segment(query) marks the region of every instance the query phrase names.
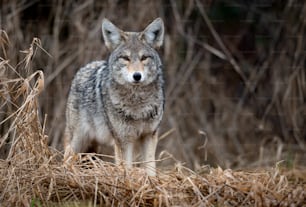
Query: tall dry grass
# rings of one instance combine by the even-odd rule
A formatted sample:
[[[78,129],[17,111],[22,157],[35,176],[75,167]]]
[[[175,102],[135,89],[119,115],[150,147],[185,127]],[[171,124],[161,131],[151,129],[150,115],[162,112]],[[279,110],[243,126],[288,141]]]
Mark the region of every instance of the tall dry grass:
[[[166,154],[174,159],[163,161],[159,165],[165,167],[178,161],[188,167],[195,169],[204,164],[219,165],[225,167],[251,167],[271,165],[280,160],[285,160],[289,166],[305,163],[305,115],[306,111],[305,98],[306,93],[305,80],[305,3],[296,0],[287,2],[272,1],[246,3],[242,1],[229,1],[225,0],[207,1],[194,0],[190,1],[90,1],[78,2],[70,0],[44,1],[27,1],[3,0],[1,4],[1,48],[2,68],[7,61],[16,72],[1,69],[1,81],[13,78],[24,78],[41,70],[44,75],[44,90],[37,101],[39,121],[44,124],[44,131],[48,137],[48,144],[58,150],[62,150],[62,138],[65,121],[64,115],[66,99],[71,81],[78,68],[91,61],[108,57],[101,35],[101,21],[105,16],[124,29],[141,30],[158,15],[164,19],[167,31],[164,48],[160,51],[165,64],[166,86],[166,109],[161,132],[163,138],[159,144],[157,154],[161,160]],[[6,106],[1,98],[0,130],[1,136],[1,157],[8,156],[10,146],[14,141],[9,133],[11,124],[15,121],[9,118],[19,106],[18,98]],[[32,52],[36,57],[35,61],[29,61],[23,52]],[[34,41],[29,51],[25,51],[32,42],[33,37],[39,37],[40,43]],[[12,98],[3,92],[5,98]],[[11,122],[2,122],[8,118]]]

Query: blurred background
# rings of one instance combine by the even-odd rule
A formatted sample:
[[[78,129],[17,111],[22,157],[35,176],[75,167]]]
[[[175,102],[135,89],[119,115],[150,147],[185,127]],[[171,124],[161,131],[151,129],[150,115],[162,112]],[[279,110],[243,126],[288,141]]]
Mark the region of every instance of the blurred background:
[[[157,158],[164,159],[157,165],[172,168],[174,163],[180,163],[195,170],[202,165],[218,166],[235,169],[273,166],[281,160],[289,167],[306,164],[306,46],[305,35],[306,3],[302,0],[281,1],[275,0],[154,0],[110,0],[106,1],[48,0],[43,1],[33,0],[2,0],[0,4],[0,55],[2,59],[7,60],[25,77],[39,69],[45,73],[45,89],[39,100],[39,110],[42,122],[46,119],[46,130],[49,145],[59,150],[63,150],[62,139],[65,123],[65,104],[71,82],[77,70],[90,61],[105,59],[108,54],[101,35],[101,22],[105,16],[123,30],[142,31],[155,17],[160,17],[164,20],[166,32],[164,46],[160,51],[164,64],[164,71],[166,82],[166,109],[160,132],[161,139],[158,145]],[[25,56],[24,51],[28,49],[34,37],[40,38],[42,49],[35,43],[33,61],[25,69],[17,63],[24,61]],[[1,107],[0,122],[10,115],[9,107]],[[10,139],[0,149],[2,159],[7,154]],[[4,134],[8,127],[8,123],[0,125],[0,136]],[[14,74],[7,71],[0,74],[13,78]],[[113,150],[106,148],[105,152],[111,154]]]

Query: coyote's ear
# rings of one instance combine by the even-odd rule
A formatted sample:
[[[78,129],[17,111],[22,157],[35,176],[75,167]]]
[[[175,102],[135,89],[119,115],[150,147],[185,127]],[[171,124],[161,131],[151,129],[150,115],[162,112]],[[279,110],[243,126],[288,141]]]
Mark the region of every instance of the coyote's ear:
[[[142,38],[150,45],[154,48],[158,48],[162,46],[164,37],[164,26],[163,21],[161,18],[157,18],[150,24],[149,24],[143,32],[142,35],[143,35]]]
[[[123,32],[107,19],[103,19],[102,24],[102,32],[105,43],[105,44],[109,50],[113,50],[120,44],[122,40],[122,36]]]

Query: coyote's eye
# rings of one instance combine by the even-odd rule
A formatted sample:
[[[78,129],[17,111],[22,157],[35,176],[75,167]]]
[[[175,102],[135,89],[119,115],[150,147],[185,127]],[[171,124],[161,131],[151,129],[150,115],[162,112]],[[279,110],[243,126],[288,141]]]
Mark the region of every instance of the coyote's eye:
[[[150,56],[142,55],[140,59],[142,61],[144,61],[150,58]]]
[[[121,56],[118,58],[125,60],[126,61],[130,61],[130,58],[127,56]]]

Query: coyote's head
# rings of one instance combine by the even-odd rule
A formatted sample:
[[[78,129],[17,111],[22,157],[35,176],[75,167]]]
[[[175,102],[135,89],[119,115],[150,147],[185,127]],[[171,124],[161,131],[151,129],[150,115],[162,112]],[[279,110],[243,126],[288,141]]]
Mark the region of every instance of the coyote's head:
[[[159,48],[163,44],[164,34],[164,26],[161,18],[157,18],[141,32],[124,32],[118,28],[107,19],[103,19],[102,26],[103,37],[107,47],[111,52],[108,62],[108,66],[110,71],[110,75],[113,80],[122,85],[126,84],[145,85],[152,83],[162,72],[160,68],[161,66],[161,61],[155,49]]]

